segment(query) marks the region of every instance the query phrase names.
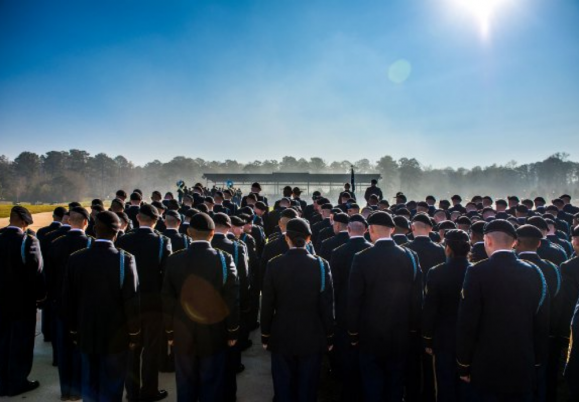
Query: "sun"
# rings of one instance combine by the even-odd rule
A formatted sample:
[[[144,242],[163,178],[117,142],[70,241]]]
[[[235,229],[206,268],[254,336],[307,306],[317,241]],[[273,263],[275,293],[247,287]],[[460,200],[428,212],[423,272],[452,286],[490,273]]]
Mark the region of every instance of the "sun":
[[[487,36],[490,28],[490,23],[497,10],[498,10],[511,0],[453,0],[460,6],[475,17],[478,21],[483,36]]]

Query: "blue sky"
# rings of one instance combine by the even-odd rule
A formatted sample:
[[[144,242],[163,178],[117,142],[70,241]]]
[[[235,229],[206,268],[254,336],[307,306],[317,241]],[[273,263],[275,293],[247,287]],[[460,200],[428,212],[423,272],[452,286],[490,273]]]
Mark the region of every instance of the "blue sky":
[[[491,15],[487,36],[482,33],[480,19],[459,3],[479,0],[393,0],[371,1],[312,0],[158,1],[32,1],[0,0],[0,153],[13,158],[26,149],[35,152],[76,148],[113,155],[123,154],[138,165],[157,159],[165,162],[178,155],[214,160],[236,159],[240,161],[319,156],[327,160],[375,160],[387,154],[396,158],[413,157],[432,167],[489,165],[514,160],[520,163],[542,160],[554,152],[565,151],[576,161],[579,157],[579,5],[576,0],[506,0]]]

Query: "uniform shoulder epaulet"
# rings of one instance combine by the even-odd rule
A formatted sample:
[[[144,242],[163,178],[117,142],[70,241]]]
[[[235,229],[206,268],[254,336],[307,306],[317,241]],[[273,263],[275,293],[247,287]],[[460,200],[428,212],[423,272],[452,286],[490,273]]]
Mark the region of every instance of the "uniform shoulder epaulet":
[[[130,236],[134,235],[137,231],[136,229],[132,229],[128,231],[123,235],[123,237]]]
[[[268,264],[282,256],[283,256],[283,254],[279,254],[271,258],[268,262]]]
[[[122,248],[118,247],[115,248],[119,251],[122,251],[125,255],[131,258],[135,258],[133,257],[135,256]]]
[[[186,251],[186,249],[181,249],[176,251],[175,251],[168,257],[171,258]]]
[[[223,253],[227,256],[228,256],[232,257],[230,253],[220,248],[216,247],[214,247],[215,249],[216,250]]]
[[[155,229],[153,229],[153,232],[160,236],[164,236],[159,230]]]
[[[61,235],[63,236],[60,236],[51,241],[51,243],[55,243],[57,241],[62,239],[66,237],[66,235]]]
[[[441,266],[445,265],[445,263],[441,263],[439,264],[438,264],[432,267],[429,271],[429,272],[436,269],[436,268],[443,267]]]
[[[372,249],[372,247],[369,247],[365,249],[360,251],[355,254],[356,256],[361,255],[366,252]]]
[[[488,258],[485,258],[476,262],[472,262],[471,265],[473,267],[479,265],[481,263],[488,261]]]
[[[344,248],[346,245],[346,243],[345,243],[343,244],[342,244],[333,250],[332,253],[333,253],[339,250]]]
[[[88,251],[88,248],[85,248],[78,250],[70,254],[70,256],[72,256],[80,254],[86,251],[87,249]]]

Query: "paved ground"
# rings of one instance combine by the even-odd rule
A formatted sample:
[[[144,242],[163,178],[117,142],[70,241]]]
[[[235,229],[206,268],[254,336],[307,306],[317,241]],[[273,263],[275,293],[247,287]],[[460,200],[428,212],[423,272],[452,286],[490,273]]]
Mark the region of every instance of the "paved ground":
[[[43,213],[33,214],[34,224],[29,227],[36,232],[39,228],[49,225],[52,221],[52,212],[45,212]],[[0,218],[0,228],[8,226],[9,222],[9,218]]]

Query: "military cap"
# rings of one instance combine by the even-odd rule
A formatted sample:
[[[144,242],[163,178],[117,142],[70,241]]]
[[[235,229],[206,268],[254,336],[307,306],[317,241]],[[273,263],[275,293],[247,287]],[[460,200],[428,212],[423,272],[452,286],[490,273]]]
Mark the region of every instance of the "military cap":
[[[529,224],[525,224],[516,229],[516,232],[519,238],[531,238],[542,239],[543,237],[541,230],[535,226]]]
[[[233,195],[231,190],[230,189],[227,189],[223,190],[223,192],[224,196],[226,194],[231,196]]]
[[[411,216],[411,212],[406,208],[400,208],[396,210],[396,215],[402,215],[410,217]]]
[[[378,201],[379,199],[378,195],[374,194],[372,194],[368,197],[371,199],[376,200]]]
[[[429,194],[426,198],[427,202],[429,200],[435,201],[433,202],[436,202],[436,198],[434,196],[430,195]]]
[[[367,226],[368,228],[368,223],[366,219],[360,214],[354,214],[349,217],[349,222],[360,222],[364,224],[366,228]]]
[[[296,195],[300,195],[302,192],[300,188],[299,187],[295,187],[292,189],[292,193]]]
[[[491,202],[492,204],[493,200],[492,197],[488,196],[485,196],[481,199],[486,200],[492,201]]]
[[[215,224],[216,225],[220,225],[224,226],[231,227],[231,220],[229,216],[227,214],[220,212],[221,213],[217,213],[213,216],[213,220]]]
[[[193,198],[190,194],[186,194],[183,196],[183,200],[191,200],[192,202]]]
[[[556,199],[554,199],[550,202],[554,205],[563,205],[564,203],[564,201],[562,199],[558,198]]]
[[[572,230],[572,237],[579,237],[579,225],[575,226]]]
[[[512,224],[516,228],[517,228],[521,225],[520,224],[516,217],[511,216],[509,216],[506,220]]]
[[[215,192],[214,196],[217,197],[223,198],[224,194],[222,191],[218,191],[216,192]]]
[[[211,231],[215,229],[215,223],[208,214],[201,212],[196,214],[191,218],[190,227],[195,230],[207,232],[207,231]]]
[[[78,207],[83,206],[78,202],[70,202],[68,205],[69,210],[75,207]]]
[[[547,218],[544,216],[543,217],[547,223],[548,225],[555,226],[556,223],[555,222],[553,219]]]
[[[342,212],[340,213],[338,213],[333,216],[333,221],[345,224],[347,224],[349,223],[349,219],[348,215]]]
[[[336,214],[344,212],[341,210],[343,209],[337,208],[332,208],[331,210],[331,214]]]
[[[181,216],[177,211],[173,210],[170,210],[165,213],[166,218],[167,217],[171,217],[180,221],[182,220]]]
[[[56,207],[53,212],[53,215],[58,217],[61,218],[63,217],[66,212],[66,208],[59,206],[60,207]]]
[[[502,232],[506,234],[515,239],[517,238],[517,233],[515,228],[509,221],[501,219],[496,219],[487,223],[484,228],[484,235],[489,234],[495,232]]]
[[[465,231],[458,229],[451,229],[447,231],[446,231],[444,235],[445,240],[450,241],[459,242],[463,242],[467,243],[471,240],[470,239],[468,235]]]
[[[440,213],[444,213],[442,214],[446,215],[446,211],[442,209],[437,209],[435,210],[433,215],[439,214]]]
[[[238,213],[238,217],[243,220],[246,224],[252,222],[252,216],[249,215],[244,213],[240,213],[239,215]]]
[[[475,203],[482,201],[482,196],[478,195],[476,195],[471,198],[471,201]]]
[[[473,223],[470,228],[471,232],[479,234],[484,234],[484,228],[486,224],[487,223],[483,221],[480,221]]]
[[[470,225],[472,224],[472,222],[470,218],[466,216],[462,216],[458,218],[456,222],[457,224]]]
[[[118,190],[116,193],[117,198],[118,197],[127,198],[127,194],[126,191],[122,190]]]
[[[287,223],[286,230],[289,233],[297,234],[299,235],[303,235],[304,237],[311,236],[312,233],[309,225],[306,220],[297,217],[292,219]]]
[[[391,206],[390,205],[388,201],[384,199],[379,201],[379,205],[385,205],[387,207]]]
[[[90,219],[90,215],[88,211],[85,208],[81,207],[75,207],[70,210],[71,214],[73,212],[81,215],[84,219],[88,220]],[[104,208],[103,211],[99,211],[99,213],[104,211]]]
[[[400,193],[401,194],[396,196],[397,201],[398,199],[402,202],[400,203],[406,203],[407,199],[407,198],[404,194]]]
[[[254,208],[264,211],[266,211],[269,209],[263,201],[259,201],[255,203]]]
[[[471,201],[467,203],[466,203],[465,207],[472,206],[474,206],[476,209],[477,205],[475,202]]]
[[[240,215],[242,213],[252,216],[255,214],[253,209],[249,206],[246,206],[239,209],[239,211]],[[255,208],[260,209],[258,205],[260,203],[258,202],[255,206]],[[262,203],[265,208],[262,210],[266,210],[265,204]]]
[[[417,213],[412,219],[412,223],[416,223],[416,222],[424,224],[428,226],[433,227],[433,225],[432,221],[429,216],[423,213]]]
[[[154,219],[158,219],[160,215],[159,214],[157,208],[152,205],[148,204],[143,204],[139,209],[139,213],[149,217],[149,218]]]
[[[501,205],[506,206],[508,205],[507,201],[506,201],[503,199],[500,199],[496,200],[495,204],[497,205]]]
[[[262,190],[261,185],[257,182],[256,182],[252,184],[251,187],[252,188],[256,188],[260,190],[260,191]]]
[[[382,211],[378,211],[371,214],[368,218],[368,225],[386,226],[387,227],[393,228],[396,226],[392,217],[389,213]]]
[[[419,207],[425,208],[429,208],[429,206],[426,201],[421,201],[417,203],[416,206]]]
[[[450,202],[448,200],[442,199],[444,200],[440,200],[439,205],[443,205],[450,206]]]
[[[534,216],[530,218],[528,218],[526,223],[535,226],[541,230],[545,231],[549,231],[548,225],[546,221],[543,217],[538,216]]]
[[[158,201],[154,201],[150,204],[159,210],[163,210],[163,211],[167,209],[165,205],[162,202]]]
[[[515,209],[517,212],[525,214],[528,213],[528,207],[523,204],[518,204]]]
[[[232,226],[240,227],[244,226],[246,223],[246,221],[240,217],[238,216],[233,216],[230,218]]]
[[[415,209],[417,205],[416,201],[412,200],[411,200],[406,203],[406,207],[410,210],[411,210]]]
[[[208,196],[204,198],[204,202],[211,204],[215,204],[214,198],[210,196]]]
[[[133,190],[133,193],[137,193],[141,195],[142,197],[143,193],[142,190],[141,190],[137,188]]]
[[[112,205],[112,204],[116,204],[123,208],[125,207],[124,203],[121,199],[117,198],[116,198],[111,201],[111,207]]]
[[[572,198],[571,196],[567,194],[564,194],[559,197],[560,199],[567,198],[571,199]]]
[[[322,211],[323,210],[332,210],[333,207],[331,203],[326,203],[321,206]]]
[[[532,207],[534,204],[532,200],[528,199],[524,199],[521,201],[521,205],[522,204],[528,207],[528,208],[532,208]]]
[[[286,218],[293,219],[298,217],[298,212],[293,209],[289,208],[285,208],[280,214],[280,218]]]
[[[91,207],[95,205],[99,205],[103,206],[104,205],[102,200],[97,198],[98,199],[93,199],[91,202]]]
[[[258,197],[257,197],[256,193],[249,193],[246,197],[247,200],[251,199],[257,202],[258,201]]]
[[[491,212],[493,213],[497,212],[492,208],[490,207],[487,207],[483,208],[482,212],[483,214],[487,212]]]
[[[97,205],[91,205],[91,207],[90,207],[92,211],[100,212],[105,211],[105,209],[103,205],[95,204]]]
[[[195,215],[200,212],[199,209],[195,208],[191,208],[187,210],[184,215],[189,218],[193,217]]]
[[[102,211],[97,214],[95,220],[112,231],[116,233],[120,230],[121,223],[120,219],[116,213],[109,211]]]
[[[291,204],[291,199],[288,197],[282,197],[280,200],[280,202],[283,201],[289,204]]]
[[[520,200],[518,196],[508,196],[507,199],[513,201],[519,202]]]
[[[395,216],[393,219],[395,223],[396,226],[402,228],[406,229],[410,229],[410,224],[408,219],[404,216]]]
[[[555,205],[550,205],[545,208],[545,211],[553,211],[558,214],[559,210]]]
[[[142,194],[141,194],[137,192],[133,192],[132,194],[131,192],[130,199],[132,201],[141,201],[142,199]]]
[[[327,203],[330,203],[329,199],[325,198],[326,197],[321,197],[317,199],[316,202],[317,205],[321,206]]]
[[[371,184],[377,184],[377,180],[375,179],[371,179]]]
[[[449,220],[447,220],[440,222],[438,225],[438,230],[446,230],[455,229],[457,228],[455,223]]]
[[[541,216],[546,220],[548,219],[555,220],[555,216],[553,214],[549,213],[546,213]]]
[[[23,221],[28,225],[30,225],[34,222],[32,216],[29,211],[25,207],[18,205],[16,206],[15,206],[11,209],[11,213],[15,214]]]
[[[539,202],[540,203],[544,203],[542,204],[546,203],[546,201],[543,197],[537,196],[539,197],[535,197],[534,200],[535,203]]]
[[[316,198],[321,196],[321,192],[319,191],[314,191],[312,194],[312,198]]]
[[[128,224],[130,220],[130,219],[126,213],[122,211],[118,212],[115,212],[116,214],[119,218],[122,221],[126,224]]]
[[[356,203],[350,203],[352,204],[348,204],[347,207],[348,210],[353,209],[360,209],[360,206]]]
[[[451,200],[458,200],[460,203],[462,200],[462,199],[460,195],[453,195],[451,198]]]

